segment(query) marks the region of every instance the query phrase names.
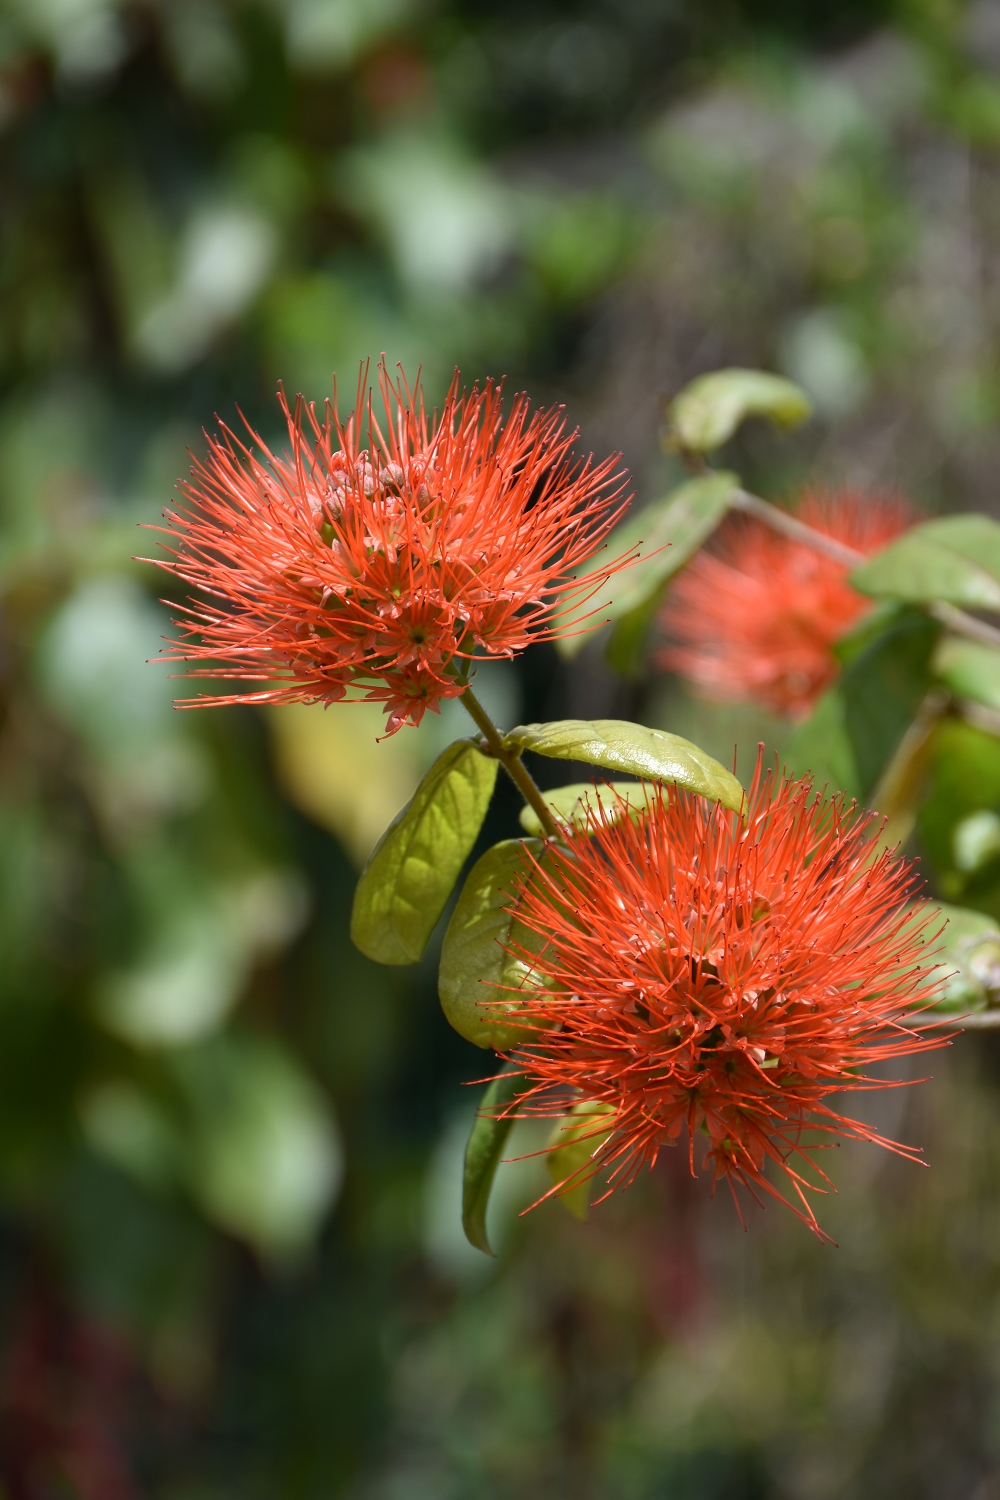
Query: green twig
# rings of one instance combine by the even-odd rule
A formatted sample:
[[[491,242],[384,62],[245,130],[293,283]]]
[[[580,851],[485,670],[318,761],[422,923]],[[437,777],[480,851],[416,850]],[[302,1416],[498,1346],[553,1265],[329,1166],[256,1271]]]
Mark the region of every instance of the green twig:
[[[866,554],[816,530],[781,508],[743,490],[734,491],[733,507],[753,516],[780,533],[829,557],[846,567],[853,568],[867,560]],[[943,601],[933,601],[926,605],[927,612],[955,634],[995,647],[1000,647],[1000,630],[980,620],[954,605]]]
[[[520,752],[507,747],[502,736],[470,688],[466,688],[460,700],[482,733],[490,752],[503,766],[526,801],[534,810],[547,837],[560,838],[560,830],[538,787],[522,762]]]

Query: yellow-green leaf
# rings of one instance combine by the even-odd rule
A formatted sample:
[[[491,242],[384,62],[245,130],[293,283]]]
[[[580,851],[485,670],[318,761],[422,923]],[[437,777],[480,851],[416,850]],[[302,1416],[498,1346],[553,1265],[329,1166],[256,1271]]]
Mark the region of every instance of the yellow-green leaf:
[[[605,821],[608,825],[618,820],[626,809],[622,799],[626,800],[630,813],[637,814],[648,805],[652,789],[649,783],[620,781],[608,783],[573,783],[543,794],[545,802],[559,822],[569,825],[576,831],[584,831],[591,827],[587,812],[603,808]],[[525,805],[518,816],[521,826],[531,835],[540,836],[542,832],[540,821],[534,809]]]
[[[573,1106],[568,1117],[558,1121],[550,1137],[547,1167],[554,1186],[560,1188],[566,1185],[559,1194],[560,1201],[574,1217],[586,1222],[590,1204],[592,1175],[589,1171],[595,1153],[612,1133],[610,1125],[603,1123],[615,1117],[613,1106],[597,1101],[582,1100]]]
[[[812,412],[812,404],[804,392],[790,381],[766,372],[730,367],[693,380],[669,405],[667,413],[669,435],[672,446],[689,452],[706,453],[724,445],[747,417],[766,417],[785,428],[793,428],[808,419]]]
[[[573,658],[586,642],[587,633],[574,628],[583,617],[594,623],[618,620],[646,606],[710,535],[726,513],[739,481],[735,474],[723,472],[688,481],[658,501],[629,517],[610,537],[600,556],[609,559],[637,551],[638,562],[598,584],[595,591],[561,619],[558,649],[565,658]],[[593,559],[574,588],[574,595],[587,576],[599,577],[601,570],[597,559]]]
[[[487,851],[470,871],[444,937],[439,970],[439,995],[444,1014],[455,1030],[477,1046],[505,1051],[536,1034],[536,1028],[528,1029],[502,1017],[515,1017],[520,1005],[516,997],[500,993],[530,986],[534,970],[507,950],[514,944],[534,954],[543,947],[543,940],[519,923],[510,908],[519,883],[533,873],[532,857],[542,856],[544,845],[539,839],[502,841]]]
[[[591,721],[569,720],[519,726],[506,735],[506,745],[555,758],[598,765],[610,770],[680,786],[736,811],[742,810],[745,793],[739,781],[725,767],[689,741],[672,734],[626,721],[604,719]]]
[[[383,964],[400,965],[418,961],[478,835],[493,792],[498,769],[497,762],[482,755],[471,741],[461,740],[448,747],[427,772],[414,795],[379,840],[357,884],[351,919],[351,938],[365,955]]]
[[[939,600],[967,608],[1000,611],[1000,524],[983,514],[963,514],[930,521],[911,529],[891,545],[858,567],[851,575],[851,584],[865,595],[924,604]]]
[[[466,1237],[473,1246],[492,1256],[486,1229],[486,1217],[491,1189],[504,1147],[514,1123],[518,1097],[525,1087],[525,1080],[512,1064],[490,1083],[484,1095],[467,1144],[464,1163],[462,1221]]]

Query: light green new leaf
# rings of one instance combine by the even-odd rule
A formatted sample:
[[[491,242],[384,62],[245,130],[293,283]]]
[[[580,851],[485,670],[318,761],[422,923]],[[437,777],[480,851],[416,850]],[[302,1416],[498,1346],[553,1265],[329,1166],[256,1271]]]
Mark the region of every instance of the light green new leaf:
[[[1000,611],[1000,524],[983,514],[964,514],[930,521],[914,528],[854,571],[849,581],[861,592],[876,598],[888,598],[923,604],[939,600],[967,608]]]
[[[507,950],[513,943],[531,953],[539,951],[545,942],[518,922],[510,910],[512,895],[521,881],[533,873],[532,856],[539,859],[545,846],[539,839],[504,841],[492,847],[476,862],[465,883],[443,941],[439,972],[439,995],[444,1014],[455,1030],[477,1046],[505,1051],[536,1034],[536,1030],[503,1021],[502,1016],[515,1016],[520,1004],[513,996],[502,999],[499,991],[530,987],[533,970]]]
[[[497,762],[482,755],[471,741],[461,740],[448,747],[427,772],[414,795],[379,840],[357,882],[351,918],[351,938],[365,955],[383,964],[400,965],[418,961],[478,835],[492,795],[498,770]]]
[[[587,632],[575,629],[583,617],[596,624],[619,620],[651,604],[664,586],[711,534],[726,513],[739,480],[734,473],[722,472],[688,481],[658,501],[629,517],[610,537],[600,556],[609,560],[638,550],[638,562],[609,578],[561,619],[558,649],[567,660],[575,656],[587,641]],[[574,589],[574,595],[587,576],[599,577],[601,568],[598,560],[593,558]]]
[[[546,803],[558,821],[568,825],[578,832],[585,831],[591,827],[587,812],[602,808],[606,825],[618,821],[625,810],[622,798],[626,799],[629,813],[636,815],[648,805],[652,791],[651,784],[619,781],[608,783],[573,783],[543,794]],[[531,835],[540,836],[542,832],[541,823],[535,810],[526,804],[519,813],[520,825]]]
[[[605,719],[592,721],[568,720],[519,726],[506,735],[506,745],[554,758],[587,763],[646,779],[674,784],[741,812],[745,793],[735,776],[701,749],[679,736],[626,721]]]
[[[980,1012],[1000,1002],[1000,925],[992,918],[980,912],[935,902],[919,902],[913,908],[914,921],[931,916],[927,928],[927,941],[936,964],[932,977],[941,982],[934,1005],[935,1010],[947,1012]],[[946,918],[947,924],[941,933],[941,925]]]
[[[507,1069],[490,1083],[484,1095],[467,1143],[464,1164],[462,1218],[464,1232],[470,1243],[487,1254],[492,1255],[486,1229],[486,1217],[491,1189],[504,1147],[513,1127],[518,1095],[525,1089],[525,1080],[514,1065],[508,1065]],[[498,1114],[505,1110],[510,1112],[497,1119]]]
[[[1000,652],[989,646],[955,637],[945,637],[940,643],[932,662],[932,669],[935,676],[956,695],[1000,711]]]
[[[558,1121],[550,1137],[547,1167],[554,1186],[558,1188],[565,1183],[571,1184],[559,1196],[559,1200],[573,1216],[586,1222],[590,1203],[592,1174],[588,1173],[594,1154],[611,1135],[611,1128],[601,1124],[616,1115],[613,1106],[597,1101],[582,1100],[573,1106],[569,1116]]]
[[[733,368],[711,373],[695,379],[670,404],[667,411],[670,439],[673,446],[690,452],[707,453],[726,443],[746,418],[755,416],[766,417],[785,428],[793,428],[808,419],[812,412],[812,403],[800,388],[786,379],[762,371]]]

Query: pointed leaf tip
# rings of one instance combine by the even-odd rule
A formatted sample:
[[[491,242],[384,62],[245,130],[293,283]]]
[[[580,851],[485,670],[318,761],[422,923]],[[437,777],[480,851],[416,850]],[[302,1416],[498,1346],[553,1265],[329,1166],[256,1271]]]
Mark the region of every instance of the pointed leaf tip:
[[[590,632],[584,626],[607,622],[625,622],[629,617],[651,613],[670,578],[679,571],[722,520],[740,483],[737,474],[721,472],[689,480],[661,499],[631,515],[611,534],[600,555],[585,565],[569,594],[580,599],[561,620],[557,647],[563,658],[572,659],[585,645]],[[600,579],[602,559],[630,554],[637,548],[638,560],[630,567],[598,583],[593,593],[586,589],[587,576]]]
[[[483,824],[498,774],[498,762],[482,755],[472,741],[461,740],[448,747],[427,772],[414,795],[379,840],[357,883],[351,918],[351,938],[360,951],[377,962],[393,966],[418,962]]]
[[[644,779],[678,785],[740,813],[745,800],[744,788],[732,773],[696,745],[678,736],[627,721],[606,719],[593,721],[569,720],[519,726],[506,735],[506,745],[555,758],[592,764]]]
[[[487,1235],[486,1218],[491,1190],[504,1148],[514,1124],[518,1097],[527,1087],[522,1072],[510,1063],[505,1070],[489,1084],[482,1099],[467,1144],[464,1162],[462,1220],[465,1236],[473,1246],[489,1255],[494,1254]]]

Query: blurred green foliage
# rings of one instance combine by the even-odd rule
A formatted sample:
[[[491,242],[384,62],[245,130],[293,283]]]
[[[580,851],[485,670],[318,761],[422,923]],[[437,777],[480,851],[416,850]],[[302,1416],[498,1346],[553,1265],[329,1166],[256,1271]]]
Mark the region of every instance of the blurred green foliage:
[[[359,360],[388,351],[439,395],[457,362],[468,378],[505,372],[539,399],[565,398],[589,448],[624,448],[644,501],[681,477],[657,446],[663,403],[695,374],[727,363],[774,368],[804,385],[819,415],[791,439],[752,424],[729,445],[733,466],[768,495],[792,494],[805,477],[901,485],[927,510],[995,509],[1000,379],[997,299],[1000,31],[992,4],[689,0],[3,0],[0,4],[0,1297],[0,1473],[10,1498],[156,1496],[164,1500],[674,1497],[991,1496],[1000,1482],[996,1332],[1000,1301],[998,1056],[989,1038],[967,1036],[935,1068],[935,1086],[869,1106],[879,1128],[927,1146],[930,1172],[846,1147],[824,1222],[843,1248],[824,1251],[793,1222],[753,1212],[748,1233],[674,1162],[581,1228],[553,1206],[516,1218],[547,1186],[530,1126],[517,1126],[489,1216],[495,1266],[461,1239],[458,1168],[483,1062],[450,1032],[433,998],[437,941],[415,972],[380,971],[348,942],[355,867],[457,727],[449,718],[374,748],[378,717],[360,709],[172,713],[181,686],[147,663],[170,630],[161,577],[129,558],[156,550],[154,524],[215,412],[280,436],[273,390],[352,391]],[[691,737],[727,763],[782,730],[747,713],[694,704],[672,683],[621,688],[589,647],[571,667],[541,648],[487,686],[500,719],[625,715]],[[919,834],[945,897],[1000,917],[1000,759],[992,733],[956,722],[936,740]],[[483,840],[516,833],[515,801],[501,789]],[[903,641],[919,678],[935,640]]]

